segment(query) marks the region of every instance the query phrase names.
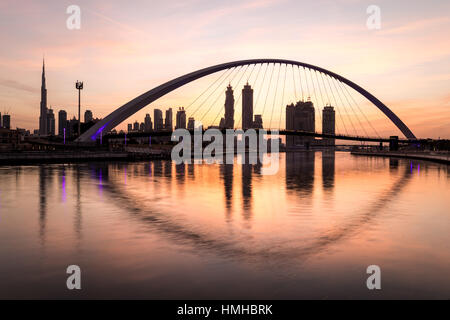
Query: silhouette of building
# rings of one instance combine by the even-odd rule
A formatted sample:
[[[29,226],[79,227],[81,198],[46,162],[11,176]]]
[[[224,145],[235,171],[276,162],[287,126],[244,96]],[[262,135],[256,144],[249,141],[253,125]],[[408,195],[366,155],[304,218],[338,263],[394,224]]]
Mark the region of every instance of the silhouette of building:
[[[11,120],[10,115],[6,114],[2,116],[2,122],[3,128],[10,129],[11,129]]]
[[[247,82],[242,91],[242,128],[245,130],[253,127],[253,90],[249,84]]]
[[[145,124],[143,121],[141,124],[140,122],[139,130],[140,132],[144,132],[145,130]]]
[[[162,111],[159,109],[154,109],[154,127],[155,131],[162,130],[163,130],[164,126],[163,121]]]
[[[128,124],[127,127],[127,131],[128,133],[132,132],[132,124]]]
[[[262,116],[260,115],[255,115],[254,117],[253,128],[258,129],[262,129],[263,127],[263,123]]]
[[[137,121],[135,121],[133,125],[133,130],[134,132],[138,132],[139,130],[139,122]]]
[[[48,109],[47,112],[47,126],[46,124],[47,130],[47,134],[50,135],[55,135],[55,116],[53,110],[54,109]]]
[[[59,136],[63,136],[64,134],[64,129],[68,130],[67,129],[67,112],[64,110],[60,110],[58,113],[58,134]],[[67,135],[67,132],[66,133]]]
[[[173,127],[173,115],[172,108],[169,108],[165,113],[165,124],[164,126],[166,130],[172,131]]]
[[[74,116],[68,123],[68,127],[69,131],[68,136],[73,136],[78,133],[78,119]]]
[[[308,132],[315,132],[315,110],[312,101],[298,101],[295,105],[293,104],[286,106],[286,130],[296,130]],[[303,146],[308,148],[315,141],[314,137],[302,136],[289,136],[289,134],[286,138],[287,147]]]
[[[323,108],[322,127],[322,133],[325,134],[330,134],[335,135],[335,111],[333,107],[331,106],[326,106]],[[335,139],[329,138],[323,138],[323,141],[325,145],[335,146]]]
[[[195,119],[193,117],[189,117],[187,127],[188,130],[193,130],[195,127]]]
[[[2,128],[2,122],[1,111],[0,114],[0,128]]]
[[[224,129],[225,127],[225,119],[222,117],[220,120],[219,127],[220,129]]]
[[[41,95],[40,108],[39,127],[39,131],[40,135],[47,135],[47,91],[46,87],[45,70],[45,61],[43,60],[42,74],[41,85]]]
[[[225,107],[225,115],[224,128],[231,129],[235,128],[234,127],[234,99],[233,90],[230,84],[227,88],[226,92]]]
[[[182,107],[177,111],[176,118],[176,129],[186,129],[186,113],[183,107]]]
[[[91,110],[86,110],[84,114],[84,121],[85,123],[89,123],[89,122],[93,121],[93,114]]]
[[[150,132],[152,130],[153,126],[151,118],[149,114],[146,114],[144,121],[145,127],[145,132]]]

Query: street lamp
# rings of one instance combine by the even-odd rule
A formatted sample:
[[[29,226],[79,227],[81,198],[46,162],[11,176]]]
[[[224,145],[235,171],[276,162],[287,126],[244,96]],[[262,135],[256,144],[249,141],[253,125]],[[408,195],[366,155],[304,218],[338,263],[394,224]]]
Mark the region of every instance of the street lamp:
[[[79,82],[78,79],[76,83],[76,88],[78,91],[78,138],[80,135],[81,130],[80,127],[81,120],[80,115],[80,101],[81,91],[83,88],[83,82]]]

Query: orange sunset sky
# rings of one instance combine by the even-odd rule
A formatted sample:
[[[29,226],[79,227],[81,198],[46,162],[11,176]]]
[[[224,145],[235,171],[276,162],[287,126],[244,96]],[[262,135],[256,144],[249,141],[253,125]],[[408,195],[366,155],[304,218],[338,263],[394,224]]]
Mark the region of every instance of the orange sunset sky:
[[[279,58],[296,60],[316,65],[340,74],[365,88],[388,106],[421,138],[450,138],[450,1],[370,1],[348,0],[326,1],[273,0],[227,1],[207,0],[161,1],[157,0],[135,1],[24,1],[0,0],[0,112],[11,114],[12,126],[32,130],[38,127],[42,58],[45,54],[48,97],[48,105],[57,110],[65,108],[70,118],[77,113],[77,95],[74,84],[77,79],[86,82],[82,95],[83,109],[91,109],[96,117],[103,117],[138,95],[168,80],[200,68],[229,61],[254,58]],[[192,97],[187,97],[188,93],[169,96],[151,105],[163,108],[187,105],[203,87],[192,85]],[[69,30],[66,26],[67,6],[77,4],[81,9],[81,30]],[[371,3],[381,8],[381,30],[369,30],[366,25],[368,15],[366,9]],[[142,121],[145,112],[153,115],[150,106],[127,122]],[[395,133],[386,129],[380,128],[381,134]],[[374,125],[380,119],[373,115]]]

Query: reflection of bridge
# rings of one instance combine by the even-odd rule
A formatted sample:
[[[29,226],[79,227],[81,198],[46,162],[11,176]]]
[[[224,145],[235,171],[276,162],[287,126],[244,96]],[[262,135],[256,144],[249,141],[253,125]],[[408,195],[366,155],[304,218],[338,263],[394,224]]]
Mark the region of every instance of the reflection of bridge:
[[[208,100],[218,89],[223,88],[222,84],[227,80],[236,87],[240,86],[242,79],[258,83],[260,91],[267,87],[261,116],[266,118],[266,125],[270,118],[267,128],[281,128],[281,121],[285,104],[285,94],[287,74],[292,75],[293,92],[296,99],[298,91],[301,91],[301,100],[305,102],[305,95],[308,99],[313,99],[316,105],[333,105],[337,110],[340,126],[346,132],[335,135],[328,135],[332,138],[349,140],[370,141],[390,141],[379,137],[370,139],[365,126],[359,117],[359,112],[363,115],[369,125],[376,131],[370,123],[357,102],[346,88],[349,87],[365,98],[382,112],[403,134],[407,139],[416,140],[415,136],[407,126],[385,105],[373,95],[355,83],[335,73],[316,66],[291,60],[271,59],[254,59],[226,63],[199,70],[185,75],[165,83],[135,98],[114,111],[92,127],[77,139],[81,142],[94,141],[146,106],[167,94],[193,81],[221,71],[226,71],[204,91],[201,96],[219,82],[217,87],[204,102]],[[294,135],[307,135],[319,137],[326,137],[320,133],[299,131],[291,132],[285,130],[283,134]],[[272,111],[265,115],[266,105],[270,90],[274,90]],[[213,117],[209,113],[217,103],[218,99],[214,101],[201,118]],[[279,65],[276,87],[272,87],[272,81],[276,65]],[[273,117],[276,104],[283,108],[276,111],[276,117],[279,113],[279,123],[274,125]],[[356,129],[358,121],[366,136],[358,135]],[[258,77],[264,66],[266,66],[262,80]],[[285,79],[279,90],[278,85],[280,78]],[[259,66],[256,77],[252,77],[257,66]],[[284,78],[279,76],[284,65]],[[353,128],[354,134],[348,133],[348,128]],[[218,114],[210,124],[215,125]],[[254,67],[248,75],[249,66]],[[261,91],[257,96],[257,104],[260,97]],[[267,86],[266,78],[270,79]],[[265,76],[270,72],[270,78]],[[281,96],[281,102],[276,100]],[[193,111],[195,113],[202,105]],[[237,75],[239,80],[234,82]],[[271,64],[273,67],[268,71]],[[298,85],[300,90],[296,90]]]

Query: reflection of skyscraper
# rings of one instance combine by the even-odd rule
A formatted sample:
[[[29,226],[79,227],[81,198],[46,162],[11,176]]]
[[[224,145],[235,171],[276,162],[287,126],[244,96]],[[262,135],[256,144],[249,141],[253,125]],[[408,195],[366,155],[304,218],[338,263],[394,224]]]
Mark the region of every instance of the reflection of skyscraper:
[[[159,109],[154,109],[154,129],[157,130],[161,130],[164,128],[163,121],[162,111]]]
[[[312,101],[298,101],[296,105],[292,104],[286,107],[286,130],[296,130],[310,132],[315,132],[315,111]],[[287,147],[302,146],[308,146],[314,141],[314,137],[300,136],[287,136]]]
[[[335,171],[335,153],[334,149],[330,149],[332,150],[327,150],[322,152],[322,178],[323,188],[326,189],[331,189],[334,187]]]
[[[331,106],[325,106],[323,110],[322,125],[322,133],[325,134],[330,134],[335,135],[335,111],[333,107]],[[335,144],[335,139],[328,138],[324,138],[323,140],[324,144],[334,146]]]
[[[242,127],[245,131],[245,129],[253,128],[253,90],[251,87],[247,82],[242,91]]]
[[[312,193],[314,185],[315,152],[287,152],[286,155],[286,184],[288,190],[294,190],[309,194]]]
[[[233,90],[230,84],[227,88],[226,94],[225,107],[225,128],[232,129],[234,128],[234,99]]]
[[[232,206],[233,183],[233,175],[234,165],[232,164],[222,164],[221,167],[221,176],[223,180],[224,184],[225,198],[225,204],[227,219],[229,221],[231,220]]]
[[[39,127],[39,131],[40,135],[46,135],[47,133],[47,91],[46,87],[45,70],[45,62],[43,61],[42,73],[41,86],[41,95],[40,108]]]
[[[67,132],[67,113],[65,110],[60,110],[58,113],[58,134],[59,136],[63,136],[64,134],[64,128]],[[68,135],[68,131],[67,133],[66,131],[66,135]]]
[[[170,109],[166,110],[165,117],[165,129],[171,131],[173,128],[173,117],[172,108],[168,108]]]
[[[47,187],[47,176],[48,172],[47,171],[46,166],[40,166],[39,169],[39,233],[42,244],[45,244],[46,219],[47,207],[47,193],[46,195]]]
[[[186,129],[186,113],[183,107],[182,107],[177,111],[176,118],[176,129]]]
[[[252,164],[249,164],[248,161],[243,161],[242,166],[242,188],[243,210],[243,217],[245,220],[249,220],[251,216],[251,208],[252,186]]]

